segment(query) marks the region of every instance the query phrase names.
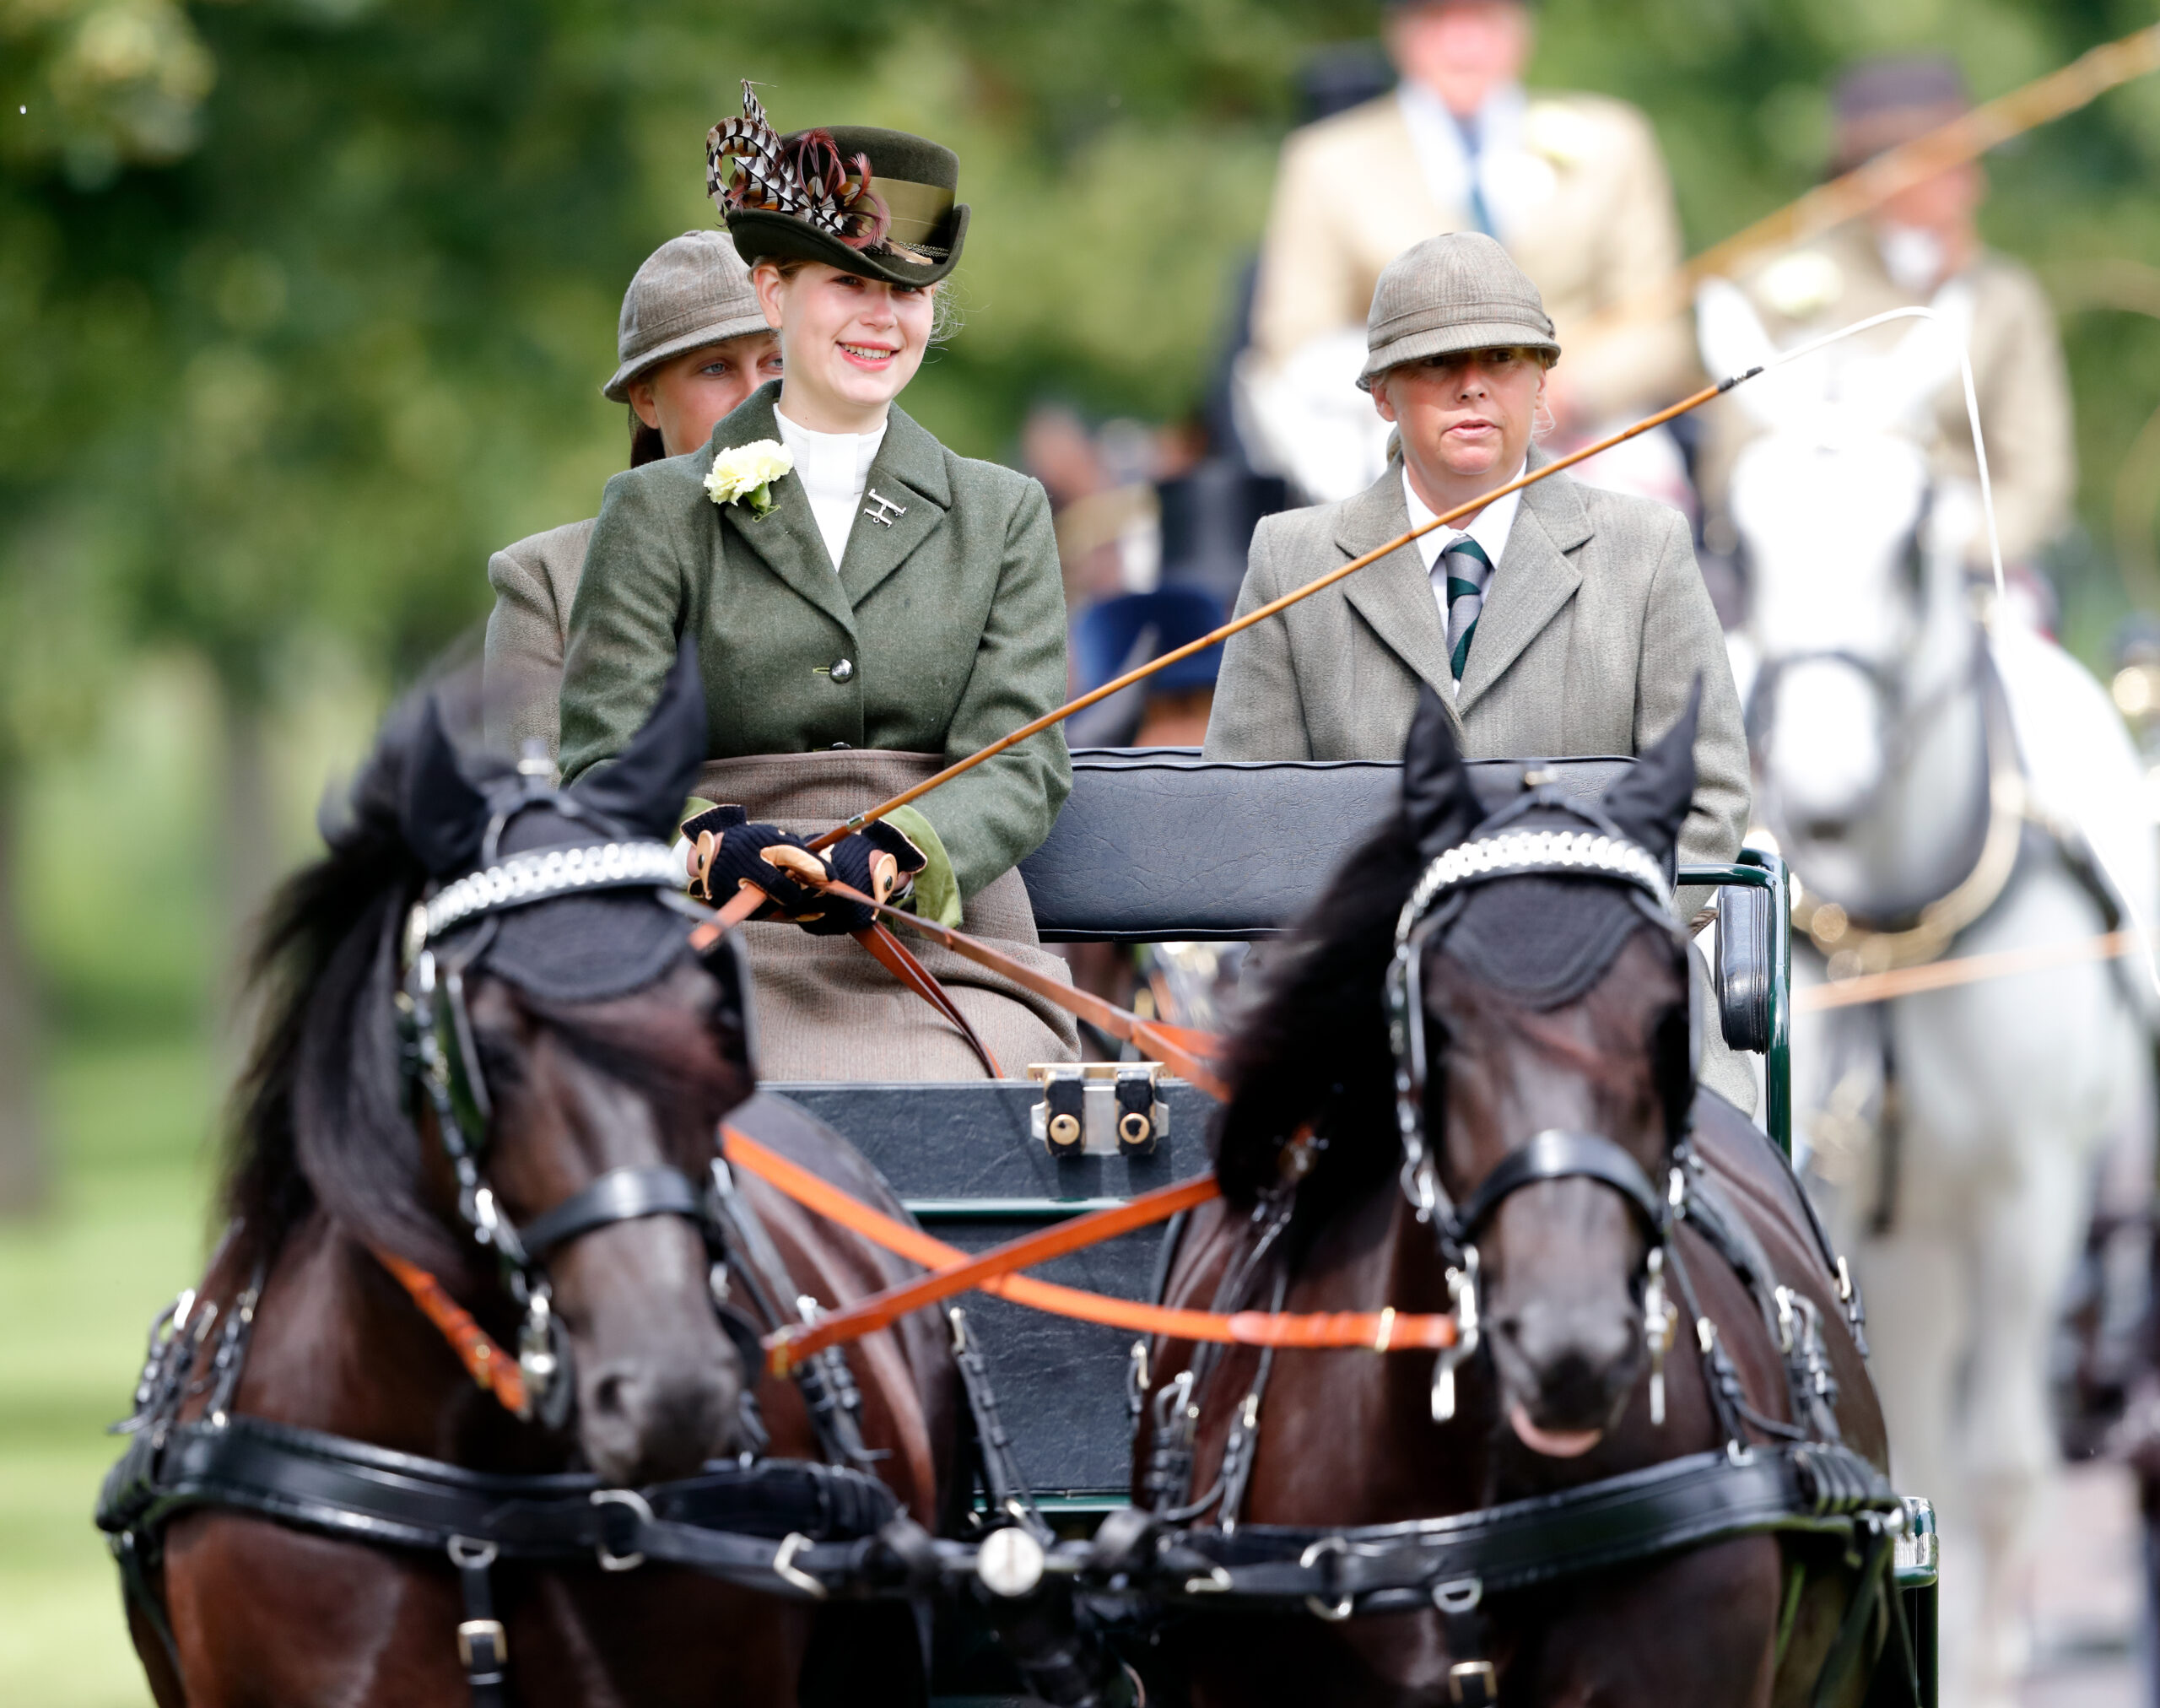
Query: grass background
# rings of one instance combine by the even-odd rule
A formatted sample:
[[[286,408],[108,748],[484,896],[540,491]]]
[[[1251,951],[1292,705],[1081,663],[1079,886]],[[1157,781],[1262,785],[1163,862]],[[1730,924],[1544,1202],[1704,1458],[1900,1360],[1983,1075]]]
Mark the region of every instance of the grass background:
[[[118,1450],[104,1430],[127,1412],[148,1322],[167,1300],[196,1279],[208,1244],[216,1133],[232,1049],[202,1018],[223,1008],[230,957],[215,925],[216,827],[208,818],[219,747],[214,695],[200,665],[153,657],[110,705],[92,744],[34,773],[19,899],[52,1001],[46,1084],[56,1173],[50,1210],[28,1223],[0,1224],[0,1702],[18,1708],[138,1708],[150,1700],[122,1619],[116,1576],[90,1516],[100,1481]],[[300,855],[321,782],[358,758],[376,708],[331,672],[285,724],[278,759],[279,818],[287,858]]]

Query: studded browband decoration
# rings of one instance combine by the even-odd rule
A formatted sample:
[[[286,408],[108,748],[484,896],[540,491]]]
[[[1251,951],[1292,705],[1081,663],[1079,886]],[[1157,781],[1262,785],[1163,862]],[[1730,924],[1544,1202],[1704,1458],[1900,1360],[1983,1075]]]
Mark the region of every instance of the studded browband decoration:
[[[680,889],[685,876],[681,859],[666,843],[640,840],[531,851],[516,855],[451,883],[424,904],[425,941],[432,942],[478,916],[573,893],[627,888]]]
[[[1673,895],[1658,862],[1645,850],[1622,838],[1591,831],[1516,830],[1457,846],[1446,851],[1429,865],[1400,914],[1396,932],[1397,948],[1406,944],[1412,930],[1446,889],[1492,878],[1542,873],[1604,875],[1632,884],[1669,910]]]

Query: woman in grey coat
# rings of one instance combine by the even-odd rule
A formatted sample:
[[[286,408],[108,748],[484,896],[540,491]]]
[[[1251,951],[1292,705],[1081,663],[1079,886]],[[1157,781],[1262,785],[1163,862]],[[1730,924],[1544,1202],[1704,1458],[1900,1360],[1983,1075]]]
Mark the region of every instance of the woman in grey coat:
[[[1677,851],[1682,863],[1724,863],[1736,857],[1751,808],[1749,761],[1742,712],[1719,624],[1695,559],[1688,522],[1668,506],[1580,484],[1562,472],[1426,535],[1227,642],[1204,750],[1212,760],[1398,759],[1424,684],[1437,689],[1469,758],[1563,758],[1637,754],[1678,722],[1698,678],[1704,691],[1693,752],[1698,781]],[[1237,611],[1250,611],[1518,477],[1528,468],[1547,376],[1561,352],[1536,288],[1493,238],[1460,232],[1427,240],[1398,257],[1380,275],[1368,319],[1368,357],[1360,382],[1398,437],[1388,469],[1368,490],[1344,501],[1267,517],[1255,533]],[[1751,1077],[1709,1027],[1704,1048],[1704,1079],[1746,1109],[1754,1106]],[[1709,900],[1705,890],[1679,894],[1685,914]]]
[[[694,230],[663,244],[639,268],[624,295],[618,322],[618,367],[602,395],[630,408],[631,468],[696,451],[707,442],[715,424],[781,369],[778,335],[766,322],[744,263],[724,233]],[[514,754],[535,739],[553,756],[558,747],[559,696],[570,617],[596,518],[588,518],[528,537],[493,554],[488,571],[497,599],[485,630],[484,727],[489,746]]]
[[[1699,574],[1686,519],[1668,506],[1580,484],[1563,472],[1430,533],[1228,642],[1205,745],[1210,759],[1393,759],[1400,756],[1423,683],[1439,690],[1472,759],[1634,755],[1673,726],[1699,675],[1704,692],[1695,751],[1698,784],[1679,851],[1682,862],[1725,862],[1736,856],[1751,808],[1747,746],[1720,628]],[[1561,354],[1536,290],[1496,241],[1465,232],[1424,241],[1383,272],[1370,309],[1363,386],[1397,432],[1399,450],[1380,480],[1351,500],[1267,517],[1256,532],[1237,608],[1240,615],[1518,476],[1530,461],[1547,372]]]

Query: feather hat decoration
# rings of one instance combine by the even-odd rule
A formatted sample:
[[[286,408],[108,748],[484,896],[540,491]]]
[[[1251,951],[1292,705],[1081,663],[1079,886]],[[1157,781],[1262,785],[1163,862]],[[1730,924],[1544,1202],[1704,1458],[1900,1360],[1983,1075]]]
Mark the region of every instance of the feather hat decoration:
[[[866,154],[844,159],[831,132],[818,127],[784,138],[774,131],[748,78],[742,81],[744,114],[715,126],[707,137],[708,192],[724,219],[742,213],[773,214],[799,219],[857,251],[877,248],[888,236],[892,220],[884,202],[871,189],[872,167]],[[737,163],[731,178],[723,175],[729,161]]]

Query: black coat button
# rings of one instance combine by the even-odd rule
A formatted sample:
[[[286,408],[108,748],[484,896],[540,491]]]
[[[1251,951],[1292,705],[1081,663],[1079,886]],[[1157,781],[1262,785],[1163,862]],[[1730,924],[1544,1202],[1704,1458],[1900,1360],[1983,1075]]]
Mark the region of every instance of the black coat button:
[[[850,659],[843,657],[833,665],[830,671],[831,679],[836,684],[845,684],[854,677],[856,667]]]

